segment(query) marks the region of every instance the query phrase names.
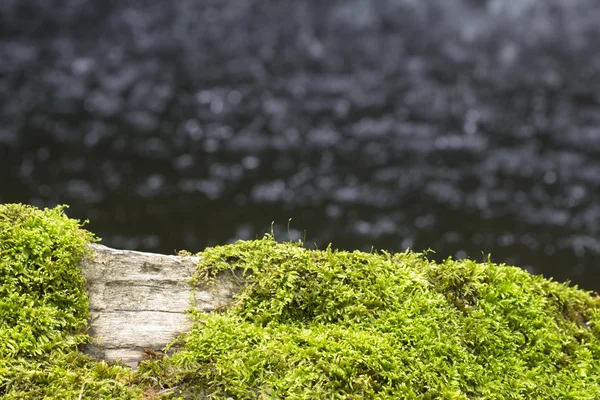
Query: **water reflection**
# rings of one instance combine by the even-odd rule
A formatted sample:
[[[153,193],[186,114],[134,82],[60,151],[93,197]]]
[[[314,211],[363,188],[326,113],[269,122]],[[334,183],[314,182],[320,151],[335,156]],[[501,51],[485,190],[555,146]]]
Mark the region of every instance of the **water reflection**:
[[[70,215],[92,220],[90,227],[111,246],[172,253],[176,249],[199,250],[206,246],[259,236],[273,227],[279,240],[306,238],[308,245],[350,248],[435,249],[436,257],[481,258],[490,251],[495,261],[517,264],[534,272],[572,280],[590,289],[600,289],[600,114],[598,46],[600,11],[591,0],[568,4],[556,1],[451,0],[431,3],[404,0],[307,2],[212,1],[145,4],[132,1],[69,0],[50,9],[43,0],[0,3],[0,168],[3,172],[0,201],[50,206],[59,203],[72,204]]]

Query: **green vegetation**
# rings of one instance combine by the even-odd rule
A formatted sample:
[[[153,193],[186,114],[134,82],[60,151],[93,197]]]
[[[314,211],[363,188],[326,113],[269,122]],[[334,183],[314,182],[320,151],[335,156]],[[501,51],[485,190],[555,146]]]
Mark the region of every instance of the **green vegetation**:
[[[190,309],[194,324],[192,330],[172,344],[178,350],[169,357],[146,361],[134,373],[121,365],[94,361],[77,350],[86,341],[85,324],[88,314],[82,276],[75,264],[93,236],[64,216],[62,208],[41,211],[27,206],[0,205],[0,394],[8,398],[137,398],[328,399],[600,399],[600,297],[505,265],[448,260],[439,265],[416,253],[380,254],[328,250],[308,251],[299,243],[277,243],[270,237],[205,250],[192,285],[209,286],[217,274],[227,274],[233,279],[243,271],[247,284],[221,313],[206,314]]]
[[[84,289],[85,280],[76,263],[85,252],[84,244],[96,240],[92,234],[80,228],[79,221],[68,219],[64,214],[63,207],[43,211],[29,206],[10,204],[0,206],[0,399],[77,399],[80,393],[86,393],[85,398],[130,398],[143,392],[137,388],[127,385],[132,372],[124,367],[95,361],[78,351],[79,347],[90,339],[85,333],[89,315],[87,294]]]

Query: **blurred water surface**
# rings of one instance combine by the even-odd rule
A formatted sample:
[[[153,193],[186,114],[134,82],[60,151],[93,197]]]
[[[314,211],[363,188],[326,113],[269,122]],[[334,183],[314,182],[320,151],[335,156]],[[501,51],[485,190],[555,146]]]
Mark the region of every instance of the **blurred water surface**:
[[[182,248],[199,251],[207,246],[260,236],[273,225],[278,240],[305,238],[308,245],[368,250],[374,247],[393,251],[434,249],[436,258],[468,256],[479,261],[490,252],[494,261],[514,264],[559,280],[570,280],[588,289],[600,290],[600,23],[600,9],[594,1],[486,0],[349,0],[319,1],[275,0],[183,0],[168,2],[133,0],[0,0],[0,202],[23,202],[41,206],[70,203],[70,216],[91,220],[89,227],[109,246],[171,253]]]

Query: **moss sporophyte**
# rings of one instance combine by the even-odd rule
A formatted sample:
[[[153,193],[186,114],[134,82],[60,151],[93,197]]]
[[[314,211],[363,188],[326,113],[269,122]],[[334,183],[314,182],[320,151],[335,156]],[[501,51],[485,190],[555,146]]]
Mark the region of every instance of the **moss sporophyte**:
[[[196,398],[240,399],[600,399],[600,301],[597,295],[534,275],[514,267],[465,260],[434,263],[421,254],[408,251],[397,254],[305,249],[301,243],[277,243],[271,237],[205,249],[191,285],[209,286],[217,275],[230,274],[246,282],[231,303],[219,313],[205,314],[191,307],[192,329],[171,344],[178,351],[143,362],[135,372],[121,364],[95,360],[81,352],[81,345],[91,340],[86,331],[89,315],[85,279],[77,265],[88,243],[98,239],[64,214],[64,207],[41,210],[24,205],[0,205],[0,397],[8,399],[107,399]]]

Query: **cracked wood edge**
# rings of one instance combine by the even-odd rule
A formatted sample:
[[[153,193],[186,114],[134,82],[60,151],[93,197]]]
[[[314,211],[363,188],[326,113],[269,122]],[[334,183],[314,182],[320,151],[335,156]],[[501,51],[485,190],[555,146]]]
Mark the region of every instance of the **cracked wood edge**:
[[[200,257],[167,255],[126,250],[113,249],[99,244],[89,244],[91,254],[81,259],[79,264],[87,281],[86,288],[89,297],[91,318],[88,331],[93,341],[84,348],[84,352],[98,358],[121,361],[134,368],[145,358],[145,349],[159,350],[179,335],[189,330],[192,324],[184,310],[190,309],[192,289],[188,283],[201,259]],[[196,288],[196,308],[205,312],[210,312],[230,302],[234,293],[242,287],[242,281],[223,275],[219,275],[214,286]]]

